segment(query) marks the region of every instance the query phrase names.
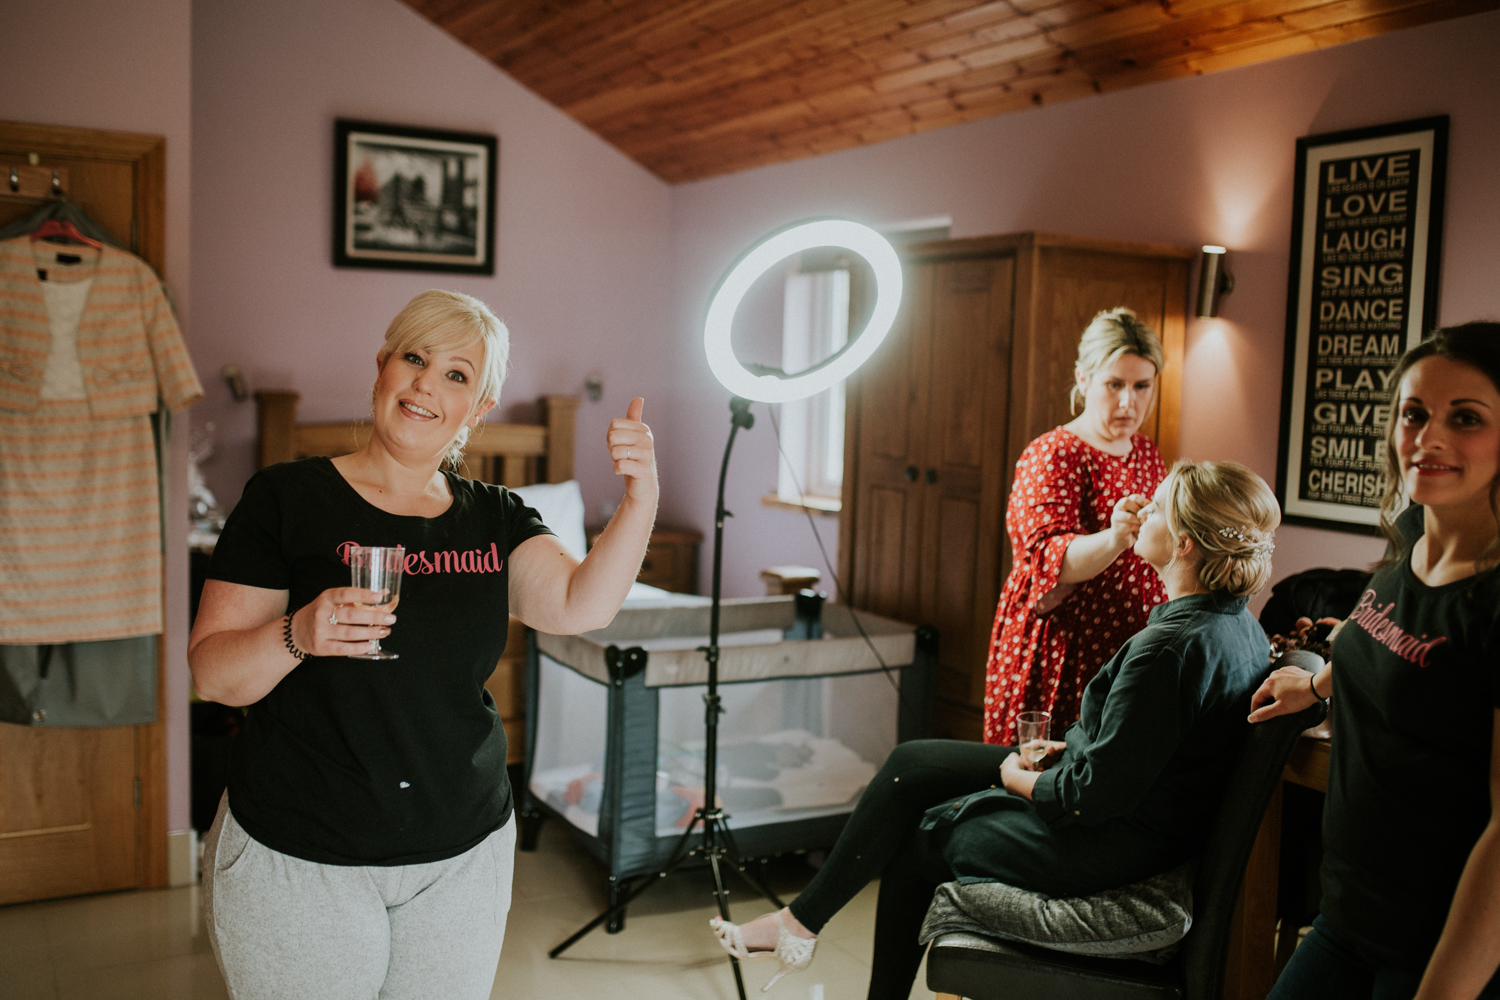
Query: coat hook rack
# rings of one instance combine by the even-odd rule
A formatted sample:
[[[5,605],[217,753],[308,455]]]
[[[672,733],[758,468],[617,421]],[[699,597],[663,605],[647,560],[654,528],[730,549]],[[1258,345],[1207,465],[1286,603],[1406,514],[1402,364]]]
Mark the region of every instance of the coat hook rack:
[[[28,199],[44,200],[58,200],[66,198],[70,187],[70,175],[68,167],[50,167],[14,162],[0,164],[0,194]]]

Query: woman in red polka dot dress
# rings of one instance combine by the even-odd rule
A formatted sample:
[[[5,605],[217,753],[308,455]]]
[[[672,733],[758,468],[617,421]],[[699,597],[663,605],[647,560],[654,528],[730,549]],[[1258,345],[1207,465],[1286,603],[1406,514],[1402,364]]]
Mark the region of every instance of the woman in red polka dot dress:
[[[1033,440],[1020,457],[1005,517],[1013,553],[1013,569],[1002,591],[991,636],[986,678],[984,738],[987,743],[1016,746],[1015,721],[1021,711],[1051,711],[1053,739],[1077,719],[1084,686],[1130,636],[1144,628],[1150,609],[1166,599],[1159,576],[1131,550],[1141,522],[1137,514],[1165,477],[1164,462],[1152,441],[1136,432],[1152,406],[1164,358],[1160,341],[1130,310],[1121,308],[1098,313],[1081,337],[1072,396],[1076,419]]]

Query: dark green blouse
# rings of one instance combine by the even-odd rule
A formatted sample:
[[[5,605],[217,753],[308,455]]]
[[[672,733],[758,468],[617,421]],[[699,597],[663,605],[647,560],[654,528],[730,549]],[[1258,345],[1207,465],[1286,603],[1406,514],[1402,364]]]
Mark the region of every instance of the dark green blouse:
[[[1079,720],[1066,734],[1067,748],[1057,763],[1038,778],[1030,802],[996,787],[930,809],[923,826],[948,832],[944,855],[961,881],[1000,881],[1056,896],[1092,894],[1170,870],[1201,850],[1248,724],[1250,696],[1268,673],[1268,640],[1242,599],[1220,593],[1185,596],[1153,608],[1146,628],[1131,638],[1087,685]]]

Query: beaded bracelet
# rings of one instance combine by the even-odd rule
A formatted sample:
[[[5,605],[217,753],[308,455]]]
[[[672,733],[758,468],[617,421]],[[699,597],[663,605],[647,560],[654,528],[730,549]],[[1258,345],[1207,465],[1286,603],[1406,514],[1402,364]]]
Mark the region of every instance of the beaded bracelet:
[[[293,657],[299,661],[307,659],[311,655],[302,651],[296,646],[292,636],[292,620],[294,613],[285,615],[283,628],[284,642],[286,647]]]

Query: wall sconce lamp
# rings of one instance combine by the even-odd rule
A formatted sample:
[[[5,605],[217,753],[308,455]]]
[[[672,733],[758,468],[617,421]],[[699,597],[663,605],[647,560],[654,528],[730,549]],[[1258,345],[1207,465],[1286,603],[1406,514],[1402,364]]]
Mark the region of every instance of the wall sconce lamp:
[[[598,402],[602,399],[603,385],[603,378],[601,374],[597,373],[590,373],[586,376],[584,384],[591,402]]]
[[[1223,267],[1223,260],[1227,252],[1225,246],[1205,245],[1202,249],[1197,311],[1196,315],[1201,318],[1209,318],[1217,316],[1220,297],[1233,291],[1235,284],[1234,277]]]
[[[236,402],[244,402],[250,397],[246,379],[241,369],[234,365],[225,365],[221,370],[221,377],[230,391],[233,398]]]

